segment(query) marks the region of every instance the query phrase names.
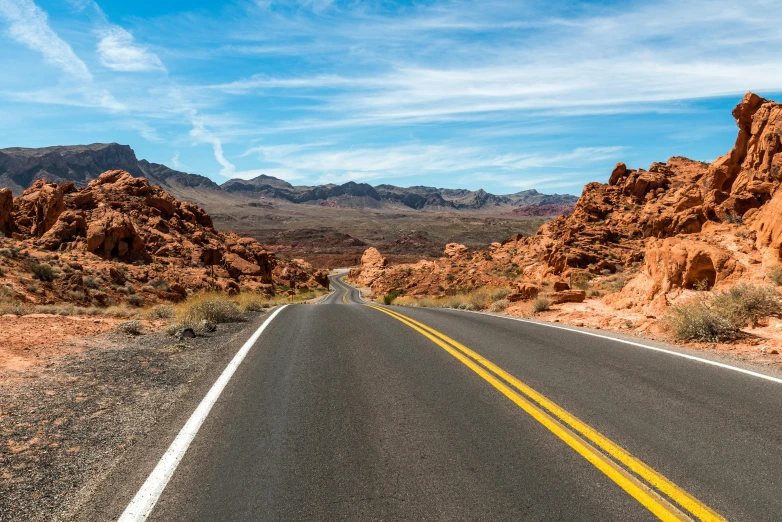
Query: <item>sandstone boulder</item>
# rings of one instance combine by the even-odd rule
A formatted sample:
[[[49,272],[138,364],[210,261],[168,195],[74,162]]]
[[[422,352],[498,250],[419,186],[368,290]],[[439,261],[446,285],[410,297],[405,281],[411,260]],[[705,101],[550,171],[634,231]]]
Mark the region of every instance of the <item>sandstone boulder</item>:
[[[40,238],[40,244],[46,248],[52,250],[57,248],[64,243],[71,241],[74,237],[85,235],[87,226],[85,216],[83,212],[74,210],[67,210],[58,216],[56,223]]]
[[[446,258],[453,259],[462,257],[466,256],[469,252],[468,248],[464,245],[456,243],[450,243],[445,246],[444,255]]]
[[[545,293],[541,295],[551,300],[552,304],[571,303],[579,303],[584,301],[586,297],[585,291],[581,290],[564,290],[555,292]]]
[[[103,255],[110,256],[116,255],[120,257],[128,253],[144,253],[144,241],[138,233],[130,216],[114,211],[107,212],[89,224],[87,231],[87,250],[91,252],[100,251]]]

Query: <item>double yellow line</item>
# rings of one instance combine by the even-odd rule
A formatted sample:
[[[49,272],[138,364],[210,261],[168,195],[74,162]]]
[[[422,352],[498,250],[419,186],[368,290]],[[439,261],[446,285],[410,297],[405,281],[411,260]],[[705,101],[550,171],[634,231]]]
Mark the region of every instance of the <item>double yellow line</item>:
[[[347,296],[350,289],[345,283],[335,277],[332,281],[337,287],[344,290],[344,292],[342,296],[342,299],[343,303],[348,304]]]
[[[367,305],[403,323],[438,345],[493,386],[597,468],[660,519],[666,521],[694,520],[691,516],[704,521],[725,521],[723,517],[665,477],[634,457],[630,453],[548,399],[477,353],[458,342],[432,328],[398,312],[375,305]]]

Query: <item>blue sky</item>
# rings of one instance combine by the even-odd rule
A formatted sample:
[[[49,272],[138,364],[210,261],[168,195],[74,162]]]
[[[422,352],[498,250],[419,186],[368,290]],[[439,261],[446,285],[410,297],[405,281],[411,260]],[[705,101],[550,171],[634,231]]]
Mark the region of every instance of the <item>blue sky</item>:
[[[782,101],[782,26],[775,14],[779,1],[527,2],[523,0],[433,1],[245,0],[233,2],[182,1],[0,0],[0,66],[4,72],[0,92],[0,147],[116,142],[132,145],[139,157],[221,181],[232,177],[250,178],[265,172],[297,184],[355,181],[470,188],[505,194],[529,188],[578,194],[588,181],[605,181],[617,160],[639,168],[678,154],[709,162],[729,150],[737,133],[730,111],[748,89]]]

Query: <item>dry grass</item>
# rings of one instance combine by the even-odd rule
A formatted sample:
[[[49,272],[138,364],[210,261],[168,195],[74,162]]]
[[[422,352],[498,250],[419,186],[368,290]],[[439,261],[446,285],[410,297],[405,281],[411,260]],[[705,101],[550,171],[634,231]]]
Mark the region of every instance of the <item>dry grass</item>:
[[[551,300],[545,296],[541,296],[536,299],[532,304],[531,309],[533,312],[538,313],[549,310],[553,304]]]
[[[782,297],[774,287],[741,283],[725,291],[718,292],[710,296],[699,296],[675,305],[670,308],[664,317],[664,323],[676,339],[685,341],[720,342],[736,339],[740,334],[741,328],[756,324],[759,320],[772,315],[778,315],[782,309]]]
[[[509,295],[512,291],[506,288],[495,288],[483,287],[472,291],[450,296],[436,298],[432,297],[417,298],[409,296],[404,296],[396,298],[393,302],[395,305],[406,306],[442,308],[450,308],[468,310],[484,310],[489,309],[492,304],[503,300],[505,296]]]
[[[782,286],[782,266],[776,266],[769,269],[767,273],[767,277],[769,281],[773,284],[777,286]]]
[[[236,302],[233,301],[231,297],[222,293],[214,292],[207,292],[194,295],[176,306],[176,316],[179,322],[187,328],[194,328],[203,320],[219,323],[237,322],[243,320],[243,311]]]

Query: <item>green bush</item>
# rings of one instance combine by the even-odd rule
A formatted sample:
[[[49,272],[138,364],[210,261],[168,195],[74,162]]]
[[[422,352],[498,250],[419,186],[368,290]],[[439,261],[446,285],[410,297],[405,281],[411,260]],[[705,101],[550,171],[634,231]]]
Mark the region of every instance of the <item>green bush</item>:
[[[393,302],[398,296],[398,292],[394,291],[389,292],[383,296],[383,303],[386,305],[391,305]]]
[[[55,278],[54,270],[52,266],[46,263],[41,263],[32,265],[31,270],[35,278],[36,278],[42,281],[51,281]]]

